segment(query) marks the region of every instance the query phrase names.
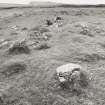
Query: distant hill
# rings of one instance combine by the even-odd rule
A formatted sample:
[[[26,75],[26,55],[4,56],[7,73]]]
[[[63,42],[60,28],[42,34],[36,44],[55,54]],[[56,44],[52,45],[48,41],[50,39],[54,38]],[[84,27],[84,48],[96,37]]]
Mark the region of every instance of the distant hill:
[[[50,7],[63,5],[63,3],[50,2],[37,2],[33,1],[28,4],[36,7]]]
[[[23,4],[14,4],[4,3],[0,3],[0,7],[8,7],[19,6],[23,6]]]
[[[34,1],[30,2],[30,5],[37,7],[59,7],[70,8],[74,7],[75,8],[83,8],[81,7],[85,8],[96,7],[105,7],[105,4],[98,4],[94,5],[88,4],[78,4],[80,5],[76,4],[66,4],[62,3],[50,2],[37,2]]]
[[[52,2],[30,2],[30,3],[26,5],[27,4],[14,4],[4,3],[0,3],[0,9],[6,9],[19,8],[38,8],[36,7],[45,8],[54,8],[58,7],[69,8],[95,8],[99,7],[100,8],[104,8],[105,6],[105,4],[90,5],[84,4],[86,5],[81,4],[83,5],[80,5],[76,4],[78,5],[74,4],[67,4]]]
[[[30,2],[30,3],[26,5],[27,4],[14,4],[4,3],[0,3],[0,9],[5,9],[18,8],[22,8],[31,7],[29,8],[36,7],[54,7],[58,6],[63,5],[62,3],[48,2]]]
[[[71,8],[73,7],[74,8],[83,8],[81,7],[86,8],[92,8],[90,7],[94,8],[98,7],[102,8],[100,7],[105,7],[105,4],[98,4],[94,5],[88,4],[90,5],[86,4],[77,5],[79,4],[75,5],[77,4],[62,4],[57,7]]]
[[[22,7],[28,7],[30,5],[22,4],[16,4],[4,3],[0,3],[0,9],[5,9],[18,8],[22,8],[20,7],[24,8]]]

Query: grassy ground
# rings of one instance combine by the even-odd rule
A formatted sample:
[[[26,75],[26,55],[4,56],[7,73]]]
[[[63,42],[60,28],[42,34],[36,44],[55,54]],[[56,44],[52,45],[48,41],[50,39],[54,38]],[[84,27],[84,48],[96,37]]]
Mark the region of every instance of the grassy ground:
[[[0,83],[0,105],[104,105],[105,103],[105,69],[104,71],[105,65],[105,28],[104,30],[105,24],[105,8],[46,8],[38,8],[40,9],[29,8],[21,9],[17,8],[12,9],[0,10],[0,40],[5,40],[10,43],[4,45],[0,42]],[[59,87],[59,84],[56,78],[55,71],[57,67],[68,62],[72,62],[80,64],[91,74],[92,79],[88,88],[84,89],[81,93],[73,92],[69,90],[64,90]],[[11,43],[17,40],[23,40],[25,37],[26,43],[30,50],[30,53],[26,54],[25,53],[15,54],[7,54],[8,50]],[[55,17],[60,16],[64,19],[62,21],[63,25],[58,27],[54,24],[50,26],[46,26],[46,18],[54,22]],[[40,30],[38,29],[42,29],[42,32],[40,38],[33,35],[33,31]],[[17,62],[19,66],[23,64],[23,67],[17,68],[20,70],[15,72],[15,68],[9,66]],[[32,34],[32,38],[30,38],[30,34]],[[47,40],[45,36],[49,36]],[[86,29],[83,28],[85,25]]]

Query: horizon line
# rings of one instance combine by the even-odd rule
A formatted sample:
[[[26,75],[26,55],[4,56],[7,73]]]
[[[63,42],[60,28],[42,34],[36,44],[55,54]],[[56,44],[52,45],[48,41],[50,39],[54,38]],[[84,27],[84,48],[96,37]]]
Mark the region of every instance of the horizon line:
[[[5,3],[1,2],[0,4],[12,4],[23,5],[27,5],[31,4],[31,2],[46,3],[54,3],[59,4],[72,5],[105,5],[105,3],[69,3],[65,2],[64,4],[64,2],[60,2],[50,1],[31,1],[27,3],[15,3],[3,2]]]

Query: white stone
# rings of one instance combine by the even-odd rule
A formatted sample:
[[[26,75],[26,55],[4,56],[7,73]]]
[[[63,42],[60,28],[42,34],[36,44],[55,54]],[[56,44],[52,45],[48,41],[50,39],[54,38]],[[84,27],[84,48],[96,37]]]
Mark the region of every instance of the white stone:
[[[63,82],[68,81],[62,76],[59,75],[61,74],[65,74],[65,73],[69,75],[71,74],[72,78],[75,77],[73,78],[78,77],[79,77],[80,72],[82,69],[82,67],[80,65],[72,63],[70,63],[62,65],[56,69],[56,72],[60,82]]]
[[[18,30],[20,28],[16,25],[15,25],[11,27],[11,29]]]

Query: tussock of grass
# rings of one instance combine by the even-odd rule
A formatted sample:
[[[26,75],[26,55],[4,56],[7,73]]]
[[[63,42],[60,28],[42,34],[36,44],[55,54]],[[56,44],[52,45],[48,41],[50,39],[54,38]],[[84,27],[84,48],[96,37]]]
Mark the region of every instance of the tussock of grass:
[[[80,34],[85,35],[89,35],[87,36],[93,37],[92,33],[91,32],[88,28],[82,28],[82,31],[81,29]]]
[[[36,31],[41,33],[50,32],[50,30],[44,27],[38,26],[34,27],[30,30],[32,31]]]
[[[46,25],[49,26],[53,25],[53,22],[50,20],[46,20]]]
[[[25,31],[29,29],[26,27],[24,27],[20,30]]]
[[[70,13],[64,10],[63,10],[59,12],[64,15],[68,15]]]
[[[103,55],[101,55],[93,53],[94,54],[83,54],[78,57],[75,58],[78,60],[84,62],[93,63],[91,62],[96,62],[100,60],[105,60],[105,56]]]
[[[75,16],[80,16],[87,15],[89,14],[83,11],[84,10],[80,10],[76,12]]]
[[[16,32],[11,32],[11,35],[18,35],[18,33]]]
[[[30,50],[26,44],[26,43],[21,42],[17,42],[13,44],[8,50],[8,54],[12,55],[17,54],[24,54],[22,53],[26,54],[29,54],[30,52]]]
[[[40,40],[40,42],[45,41],[51,40],[49,39],[53,36],[48,32],[50,32],[49,29],[41,27],[36,27],[34,28],[33,28],[29,31],[28,36],[29,36],[29,40],[31,40],[35,42],[39,42]]]
[[[13,14],[15,18],[16,17],[24,16],[20,13],[15,13]]]
[[[26,71],[27,67],[27,65],[22,61],[9,61],[5,64],[3,64],[1,70],[2,68],[1,74],[5,76],[6,77],[8,77],[20,74]]]
[[[51,46],[47,43],[41,43],[35,47],[36,50],[40,50],[49,49],[50,47]]]

